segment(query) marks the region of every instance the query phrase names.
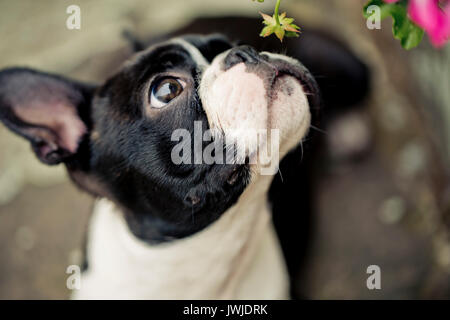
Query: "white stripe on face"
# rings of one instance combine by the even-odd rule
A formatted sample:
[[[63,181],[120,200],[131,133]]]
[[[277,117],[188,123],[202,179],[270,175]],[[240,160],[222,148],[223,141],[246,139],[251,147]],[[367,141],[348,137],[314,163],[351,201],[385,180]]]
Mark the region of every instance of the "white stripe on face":
[[[181,46],[189,53],[191,57],[196,63],[198,68],[202,71],[203,71],[209,66],[209,62],[206,59],[196,47],[182,38],[175,38],[171,40],[170,39],[169,43],[177,44]]]

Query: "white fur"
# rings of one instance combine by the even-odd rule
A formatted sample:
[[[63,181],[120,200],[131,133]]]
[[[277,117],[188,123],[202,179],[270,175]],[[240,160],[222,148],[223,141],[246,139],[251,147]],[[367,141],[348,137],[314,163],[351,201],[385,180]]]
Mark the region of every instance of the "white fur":
[[[311,117],[308,100],[299,81],[293,77],[286,75],[277,79],[272,89],[277,92],[266,92],[263,80],[254,73],[248,72],[243,62],[225,71],[222,70],[222,63],[230,51],[226,51],[215,58],[210,66],[206,68],[200,83],[199,93],[211,128],[223,131],[226,141],[235,141],[239,153],[253,154],[265,146],[255,139],[254,131],[267,130],[275,129],[279,130],[279,156],[283,157],[287,152],[297,145],[306,134],[309,128]],[[263,53],[271,58],[284,60],[293,65],[299,65],[298,61],[292,58],[276,54],[270,54],[265,52]],[[287,86],[292,91],[289,96],[285,91]],[[273,96],[270,101],[269,96]]]
[[[89,232],[88,256],[89,268],[82,276],[80,290],[74,292],[73,299],[285,299],[289,298],[287,274],[278,242],[273,227],[267,202],[263,200],[271,181],[271,177],[261,177],[245,190],[238,203],[227,211],[219,220],[203,230],[187,238],[160,245],[149,245],[139,240],[132,235],[122,215],[112,203],[104,199],[98,201],[92,219]]]

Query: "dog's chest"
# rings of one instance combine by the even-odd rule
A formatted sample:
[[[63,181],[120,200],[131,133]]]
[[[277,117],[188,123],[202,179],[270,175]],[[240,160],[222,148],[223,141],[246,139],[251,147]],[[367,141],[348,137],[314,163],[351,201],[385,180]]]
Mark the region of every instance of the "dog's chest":
[[[81,289],[74,293],[73,298],[78,299],[283,299],[288,298],[288,278],[282,255],[272,224],[267,204],[253,201],[248,206],[237,208],[233,207],[216,222],[204,230],[190,237],[170,243],[152,246],[138,240],[131,234],[120,212],[108,200],[100,200],[96,205],[90,226],[88,252],[89,269],[81,276]]]

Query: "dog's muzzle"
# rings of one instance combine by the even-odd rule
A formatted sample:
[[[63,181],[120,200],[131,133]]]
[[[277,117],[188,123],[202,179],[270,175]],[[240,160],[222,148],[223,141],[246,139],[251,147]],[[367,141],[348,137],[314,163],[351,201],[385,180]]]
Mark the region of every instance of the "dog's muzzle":
[[[271,130],[278,130],[280,157],[299,143],[308,130],[310,123],[310,113],[308,100],[310,77],[309,73],[297,60],[281,55],[264,52],[260,53],[250,46],[240,46],[229,50],[216,57],[212,63],[204,72],[200,86],[200,96],[211,128],[220,130],[228,140],[235,141],[237,149],[246,150],[247,154],[255,153],[259,148],[266,147],[266,141],[261,141],[254,132],[266,131],[269,136]]]

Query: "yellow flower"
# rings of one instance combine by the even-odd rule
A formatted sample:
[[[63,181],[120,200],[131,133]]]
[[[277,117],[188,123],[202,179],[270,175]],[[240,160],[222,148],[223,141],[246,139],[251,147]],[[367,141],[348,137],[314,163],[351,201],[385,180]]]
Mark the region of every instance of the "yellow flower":
[[[294,24],[294,19],[286,17],[286,13],[282,13],[276,20],[276,15],[271,16],[260,12],[260,13],[263,18],[263,23],[265,26],[261,32],[259,36],[266,37],[274,33],[281,42],[284,37],[298,37],[300,32],[300,27]]]

